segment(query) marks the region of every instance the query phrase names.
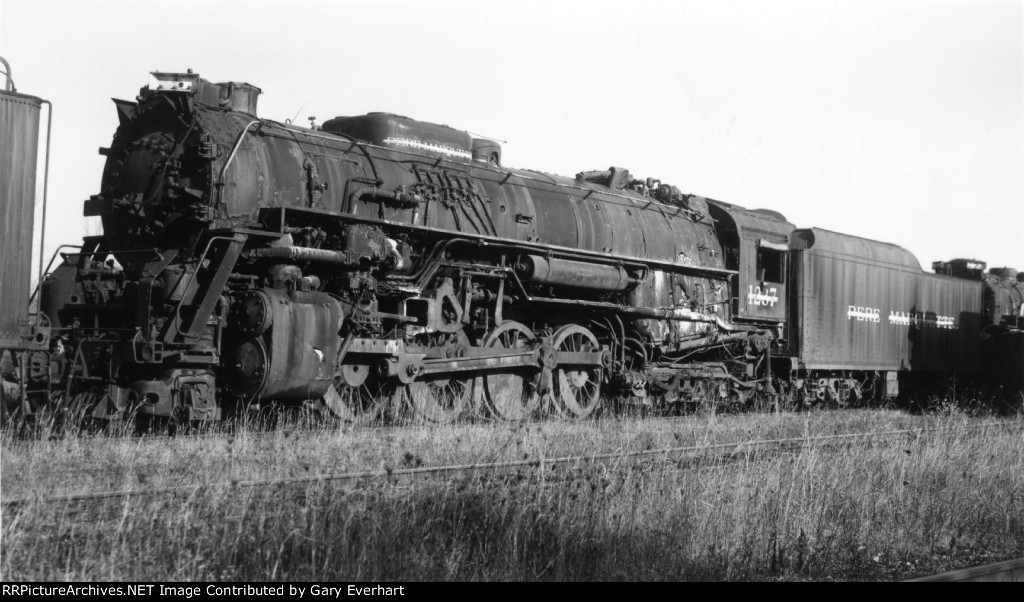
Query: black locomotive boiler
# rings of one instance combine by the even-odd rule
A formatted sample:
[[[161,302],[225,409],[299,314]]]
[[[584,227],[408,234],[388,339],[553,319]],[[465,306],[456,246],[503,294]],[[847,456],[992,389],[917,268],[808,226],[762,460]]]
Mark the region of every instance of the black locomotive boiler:
[[[668,409],[697,404],[741,406],[853,401],[896,394],[902,386],[948,374],[979,374],[985,354],[999,354],[999,377],[1023,372],[1021,281],[983,282],[983,263],[957,260],[980,268],[927,275],[910,253],[898,247],[819,229],[798,229],[775,211],[753,210],[689,194],[652,178],[636,179],[624,168],[582,172],[571,178],[502,167],[500,144],[456,130],[383,113],[333,119],[309,129],[258,117],[258,87],[237,83],[213,84],[193,74],[156,73],[134,102],[116,101],[120,125],[109,148],[100,193],[85,202],[85,215],[101,217],[104,234],[86,238],[42,283],[39,314],[47,317],[54,338],[36,362],[50,366],[36,377],[51,382],[50,398],[37,404],[110,421],[130,415],[185,421],[217,420],[228,410],[282,405],[305,406],[345,419],[408,411],[425,420],[445,422],[472,415],[518,420],[543,412],[581,418],[614,401]]]

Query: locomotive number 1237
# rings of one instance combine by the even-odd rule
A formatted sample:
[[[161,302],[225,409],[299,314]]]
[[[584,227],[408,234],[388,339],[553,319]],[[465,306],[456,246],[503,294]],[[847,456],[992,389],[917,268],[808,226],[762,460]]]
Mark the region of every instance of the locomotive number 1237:
[[[766,287],[763,289],[759,286],[748,285],[748,293],[747,300],[749,305],[769,306],[773,307],[778,300],[777,291],[777,287]]]

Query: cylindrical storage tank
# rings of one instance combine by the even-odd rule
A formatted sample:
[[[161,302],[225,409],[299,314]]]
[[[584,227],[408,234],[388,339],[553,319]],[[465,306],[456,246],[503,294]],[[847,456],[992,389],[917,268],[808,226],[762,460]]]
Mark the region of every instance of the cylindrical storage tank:
[[[29,298],[31,294],[32,245],[40,114],[42,99],[11,92],[0,91],[0,221],[3,231],[0,241],[0,344],[11,344],[19,338],[19,323],[27,318]]]
[[[516,271],[520,278],[527,281],[560,286],[606,291],[622,291],[637,283],[637,279],[633,277],[623,268],[618,266],[606,265],[563,259],[527,255],[522,257],[516,267]]]

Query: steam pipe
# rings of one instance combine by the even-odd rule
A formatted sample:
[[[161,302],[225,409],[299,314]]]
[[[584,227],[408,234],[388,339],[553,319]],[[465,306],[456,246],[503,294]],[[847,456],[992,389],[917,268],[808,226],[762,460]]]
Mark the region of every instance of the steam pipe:
[[[260,258],[271,258],[298,261],[306,261],[345,265],[353,264],[347,252],[307,247],[291,246],[282,246],[253,250],[250,255]]]
[[[16,92],[16,89],[14,85],[10,66],[8,62],[0,56],[0,63],[4,64],[5,71],[4,73],[6,77],[5,91],[10,92]]]
[[[390,192],[374,187],[360,187],[350,194],[348,209],[352,212],[352,208],[357,201],[365,196],[386,200],[394,201],[399,203],[412,205],[421,203],[423,200],[421,196],[407,191],[401,190]]]
[[[740,332],[736,333],[732,333],[721,336],[716,340],[710,340],[710,336],[699,339],[682,343],[677,348],[672,350],[675,353],[698,348],[713,344],[721,344],[741,341],[747,338],[752,333],[746,332]]]

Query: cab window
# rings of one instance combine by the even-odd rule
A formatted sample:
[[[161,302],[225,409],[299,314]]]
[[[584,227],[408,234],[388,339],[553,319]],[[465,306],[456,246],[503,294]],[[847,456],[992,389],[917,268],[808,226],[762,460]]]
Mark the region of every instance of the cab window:
[[[763,282],[784,283],[784,253],[778,250],[762,247],[757,247],[757,280]]]

